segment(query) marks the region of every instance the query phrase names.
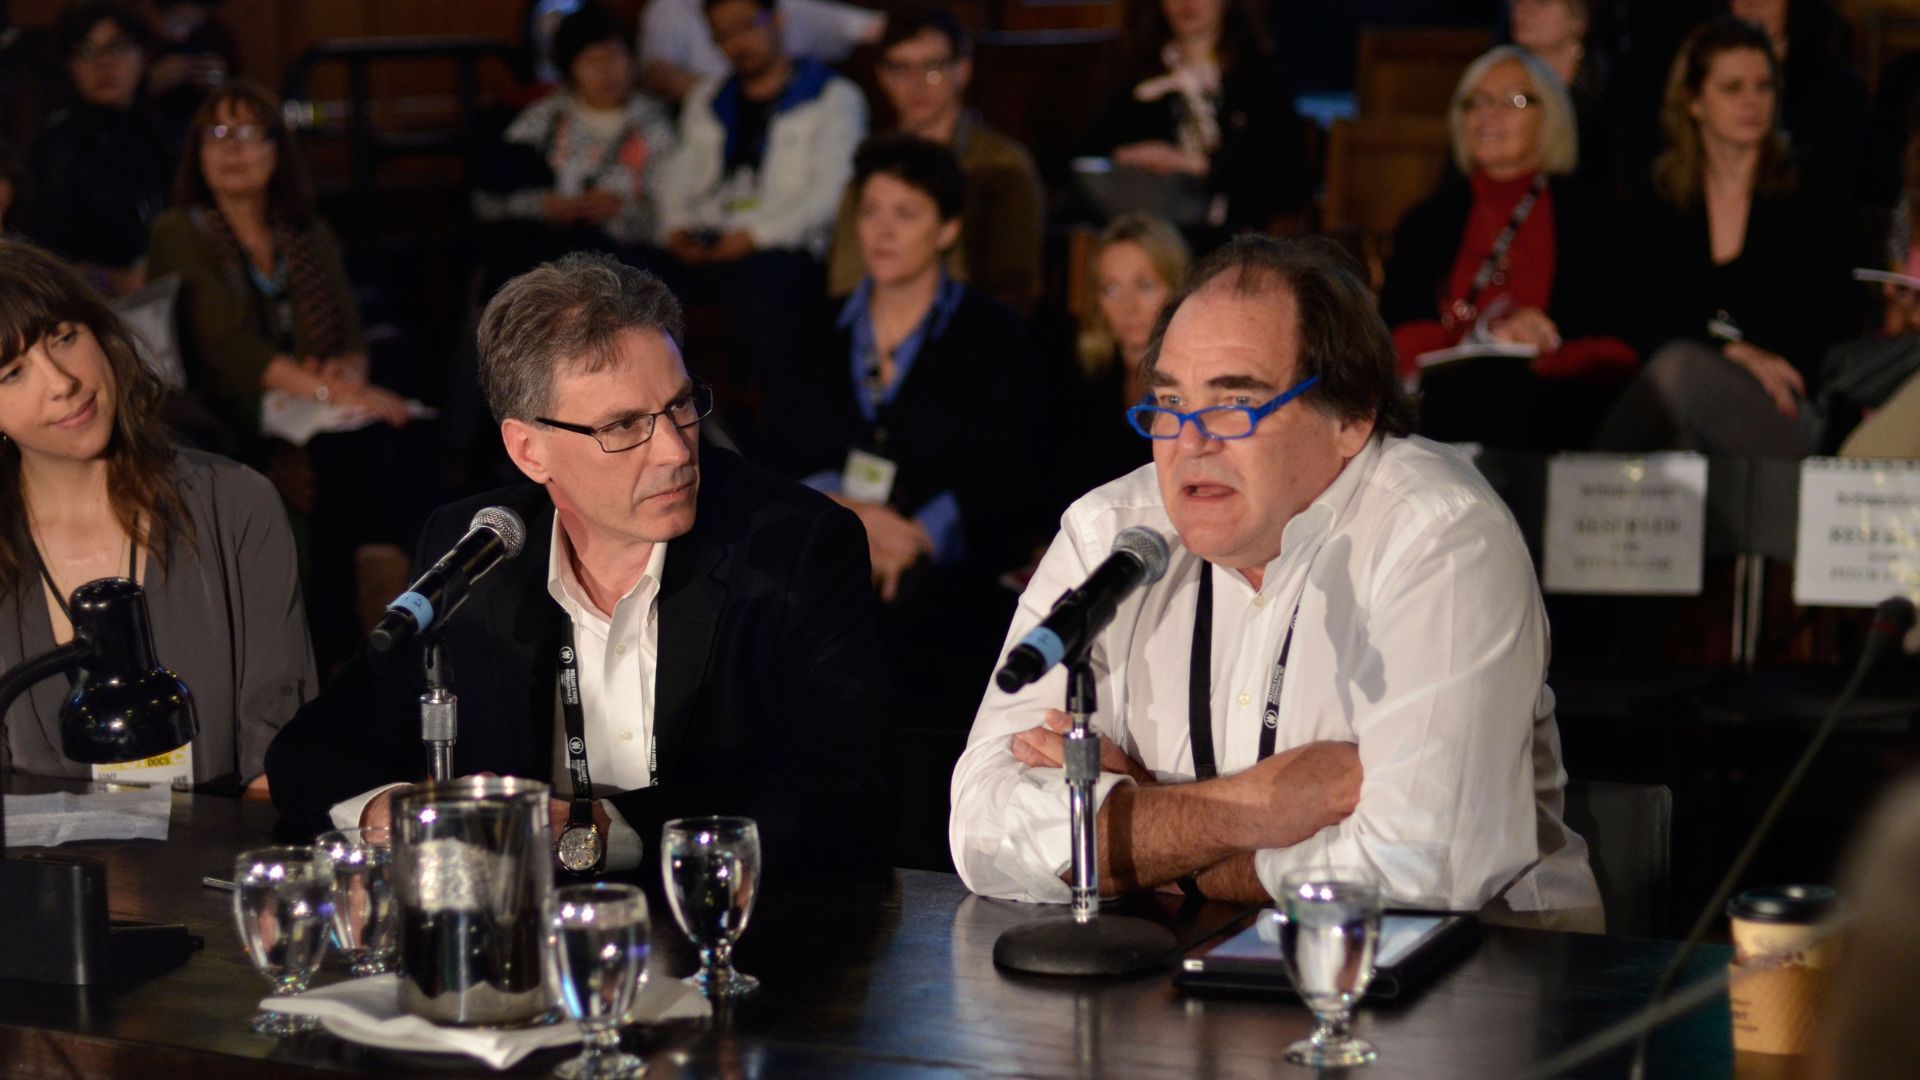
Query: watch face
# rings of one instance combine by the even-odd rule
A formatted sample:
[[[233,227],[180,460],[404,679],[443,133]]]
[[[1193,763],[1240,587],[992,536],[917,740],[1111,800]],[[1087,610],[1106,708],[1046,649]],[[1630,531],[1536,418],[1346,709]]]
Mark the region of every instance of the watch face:
[[[575,825],[567,828],[561,835],[556,846],[556,852],[562,868],[571,872],[587,872],[597,867],[601,859],[601,843],[597,827]]]

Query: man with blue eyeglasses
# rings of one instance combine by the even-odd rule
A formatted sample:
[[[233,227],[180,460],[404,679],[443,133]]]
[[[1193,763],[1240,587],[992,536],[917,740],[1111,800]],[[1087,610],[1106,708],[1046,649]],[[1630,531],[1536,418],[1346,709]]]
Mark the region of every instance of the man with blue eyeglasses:
[[[1207,258],[1165,312],[1144,364],[1148,395],[1128,419],[1154,446],[1154,462],[1077,500],[1023,596],[1006,644],[1009,650],[1107,555],[1118,532],[1140,525],[1165,534],[1173,552],[1164,578],[1129,598],[1093,646],[1103,773],[1095,792],[1102,890],[1174,889],[1244,902],[1268,901],[1286,873],[1319,865],[1357,867],[1377,878],[1390,905],[1479,911],[1491,919],[1599,930],[1600,902],[1583,841],[1560,820],[1564,780],[1547,671],[1547,627],[1529,555],[1510,514],[1469,462],[1441,446],[1410,436],[1412,412],[1395,379],[1393,346],[1366,287],[1332,248],[1244,236]],[[1011,696],[989,687],[953,779],[950,842],[957,868],[974,892],[1020,900],[1066,902],[1070,844],[1062,751],[1064,672],[1057,670]]]

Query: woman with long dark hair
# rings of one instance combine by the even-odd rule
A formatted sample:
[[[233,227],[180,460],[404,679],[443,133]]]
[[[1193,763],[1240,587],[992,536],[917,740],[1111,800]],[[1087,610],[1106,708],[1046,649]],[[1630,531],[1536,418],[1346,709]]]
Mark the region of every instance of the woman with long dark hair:
[[[225,458],[175,447],[159,419],[165,389],[142,364],[121,321],[69,266],[24,242],[0,239],[0,668],[43,653],[73,636],[66,601],[76,586],[103,577],[127,576],[145,586],[157,653],[189,686],[197,704],[201,733],[174,764],[183,780],[208,790],[265,792],[264,757],[269,740],[316,688],[291,532],[275,491],[263,477]],[[7,717],[7,745],[15,771],[86,778],[90,772],[61,753],[57,717],[65,688],[44,682],[16,703]]]
[[[181,274],[181,344],[191,383],[238,434],[253,441],[249,456],[272,476],[290,507],[309,520],[311,593],[330,598],[357,597],[361,632],[405,585],[414,533],[411,507],[431,504],[410,490],[413,456],[402,452],[392,431],[409,423],[409,407],[400,396],[373,382],[358,310],[336,241],[315,213],[311,184],[276,98],[255,84],[237,80],[213,92],[196,115],[174,189],[172,207],[156,222],[149,264],[151,274]],[[281,426],[264,427],[268,415],[296,416],[317,400],[367,424],[344,431],[330,425],[297,446]],[[341,658],[358,635],[347,602],[316,608],[316,630],[323,658]]]

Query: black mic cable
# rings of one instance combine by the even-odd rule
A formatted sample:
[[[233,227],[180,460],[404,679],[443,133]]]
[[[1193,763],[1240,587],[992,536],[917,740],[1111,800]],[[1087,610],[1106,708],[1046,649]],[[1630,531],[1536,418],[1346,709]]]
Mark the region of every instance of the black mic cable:
[[[1839,721],[1869,675],[1890,649],[1898,649],[1905,634],[1915,625],[1915,606],[1905,596],[1887,598],[1878,606],[1868,632],[1868,641],[1854,670],[1761,817],[1747,841],[1707,901],[1682,944],[1656,982],[1649,999],[1649,1012],[1666,1017],[1681,1015],[1686,1009],[1667,1013],[1662,1000],[1686,966],[1708,929],[1714,924],[1739,878],[1744,874]],[[1649,1043],[1654,1023],[1637,1032],[1638,1037],[1629,1073],[1630,1080],[1644,1080]],[[1575,1061],[1557,1066],[1555,1072],[1539,1071],[1534,1076],[1551,1077],[1585,1062]],[[1710,992],[1693,1001],[1695,1006],[1711,998]],[[1569,1056],[1562,1055],[1547,1064],[1552,1065]],[[1715,989],[1724,988],[1724,981],[1719,981]]]

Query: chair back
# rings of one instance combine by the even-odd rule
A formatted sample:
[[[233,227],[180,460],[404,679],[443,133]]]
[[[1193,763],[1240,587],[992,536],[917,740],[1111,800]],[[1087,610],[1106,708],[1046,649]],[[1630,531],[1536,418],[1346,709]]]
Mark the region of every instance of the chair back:
[[[1389,113],[1444,117],[1458,81],[1471,62],[1491,46],[1491,35],[1484,28],[1432,27],[1390,28],[1368,27],[1360,31],[1356,72],[1356,87],[1361,117],[1371,117]]]
[[[1592,866],[1605,907],[1607,929],[1610,934],[1641,937],[1660,936],[1666,932],[1670,883],[1672,793],[1667,786],[1616,782],[1571,780],[1566,784],[1564,821],[1587,841]]]

